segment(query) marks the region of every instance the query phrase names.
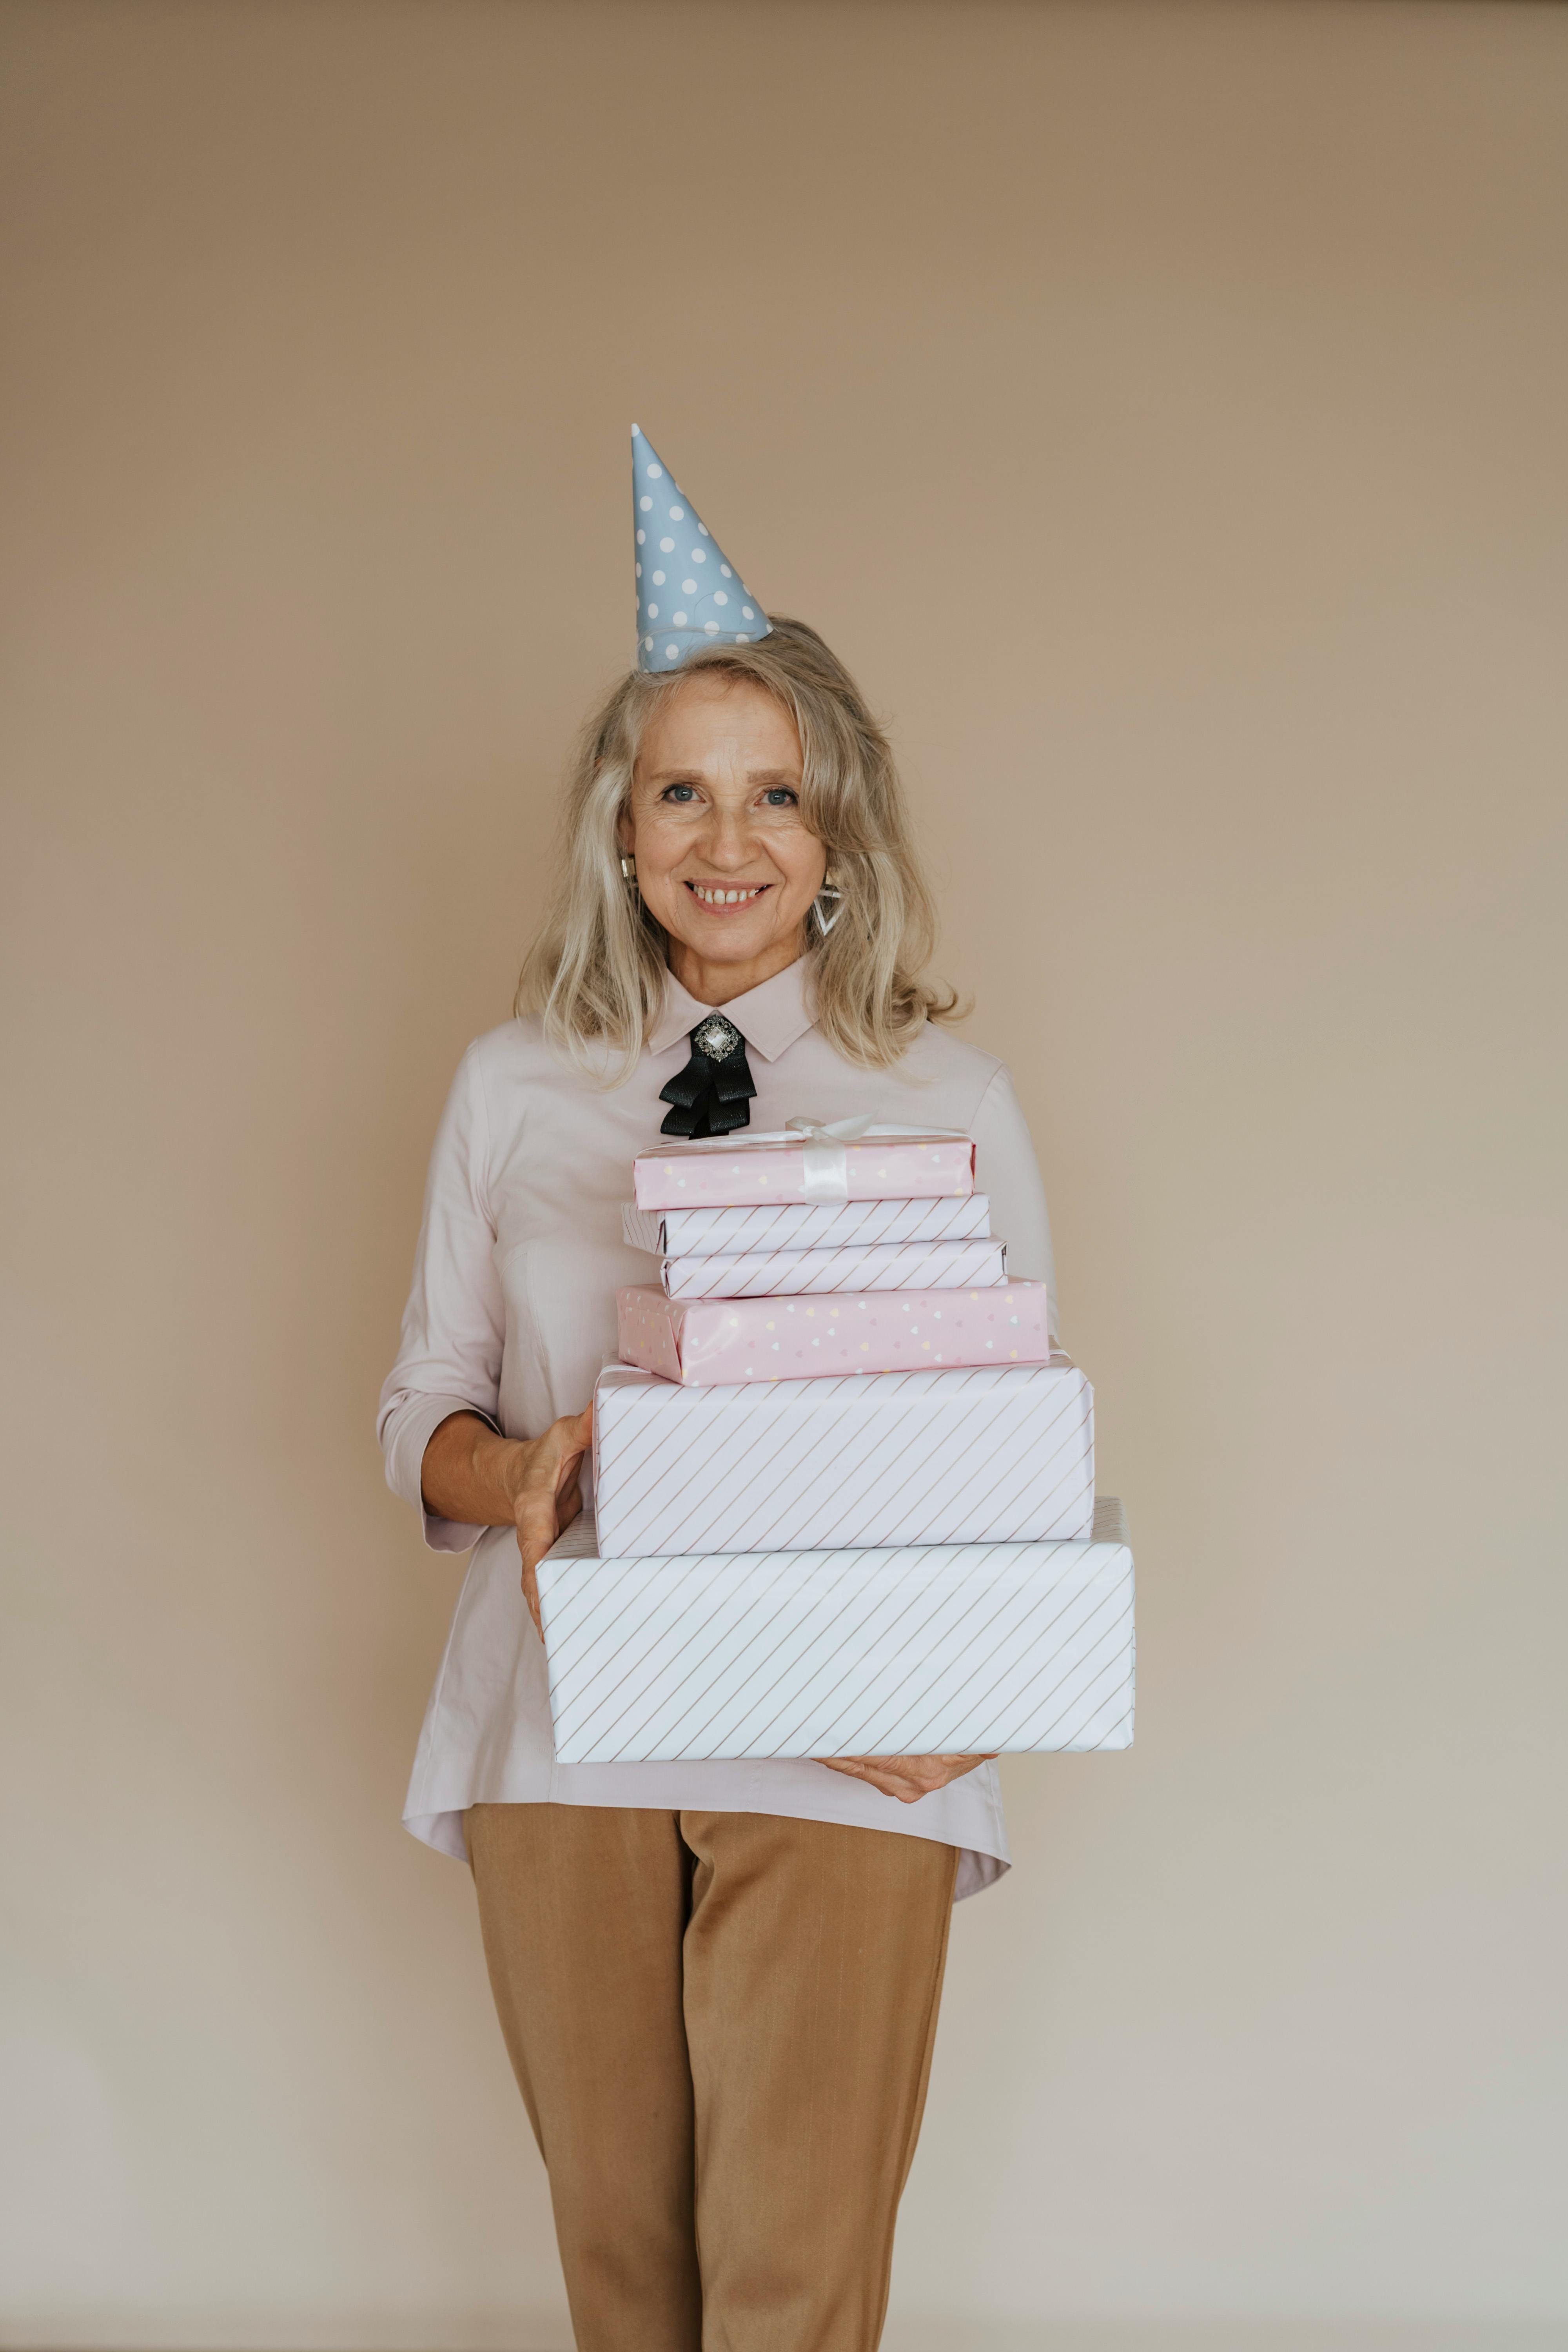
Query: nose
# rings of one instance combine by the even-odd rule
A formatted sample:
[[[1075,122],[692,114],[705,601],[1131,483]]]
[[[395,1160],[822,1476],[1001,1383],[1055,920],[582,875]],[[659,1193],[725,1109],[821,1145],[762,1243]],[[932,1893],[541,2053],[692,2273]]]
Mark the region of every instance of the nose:
[[[703,843],[703,854],[714,869],[729,873],[737,872],[752,859],[753,848],[748,814],[745,810],[720,805],[712,810]]]

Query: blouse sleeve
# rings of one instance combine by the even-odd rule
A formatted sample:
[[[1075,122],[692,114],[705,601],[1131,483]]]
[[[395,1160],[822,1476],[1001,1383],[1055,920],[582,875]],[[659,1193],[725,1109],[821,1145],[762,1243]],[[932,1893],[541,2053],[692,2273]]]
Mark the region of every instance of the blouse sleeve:
[[[1007,1244],[1008,1274],[1020,1278],[1045,1280],[1047,1291],[1048,1330],[1054,1343],[1058,1336],[1052,1247],[1046,1198],[1029,1132],[1005,1067],[999,1066],[983,1097],[972,1129],[976,1144],[976,1186],[991,1196],[993,1233]]]
[[[493,1255],[496,1234],[488,1198],[489,1129],[476,1045],[469,1045],[455,1079],[433,1148],[409,1299],[404,1314],[398,1358],[382,1391],[377,1424],[390,1487],[422,1515],[426,1542],[437,1551],[467,1551],[485,1530],[439,1517],[424,1508],[420,1479],[425,1449],[438,1424],[456,1412],[473,1412],[497,1428],[505,1314]]]

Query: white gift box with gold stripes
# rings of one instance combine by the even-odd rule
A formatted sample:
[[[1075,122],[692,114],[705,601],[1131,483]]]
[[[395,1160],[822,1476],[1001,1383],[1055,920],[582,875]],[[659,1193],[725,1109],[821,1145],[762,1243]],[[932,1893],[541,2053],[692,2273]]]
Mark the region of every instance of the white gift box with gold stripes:
[[[1094,1509],[1093,1394],[1082,1371],[1058,1353],[1045,1363],[905,1371],[706,1387],[679,1385],[626,1365],[606,1365],[596,1382],[593,1471],[594,1504],[605,1555],[620,1558],[912,1544],[1009,1543],[1086,1538]]]
[[[977,1192],[960,1197],[931,1199],[879,1199],[839,1203],[802,1202],[654,1210],[626,1203],[623,1209],[623,1234],[631,1246],[669,1257],[701,1256],[763,1249],[816,1249],[864,1244],[984,1238],[991,1233],[989,1196]]]
[[[1004,1286],[1006,1282],[1005,1244],[998,1239],[944,1239],[924,1242],[853,1244],[817,1249],[760,1249],[723,1255],[665,1256],[659,1278],[665,1294],[671,1298],[718,1298],[802,1297],[896,1289],[917,1290]]]
[[[1134,1692],[1133,1564],[1121,1503],[1102,1497],[1084,1540],[727,1553],[633,1559],[600,1557],[592,1517],[583,1512],[538,1570],[557,1759],[575,1763],[1121,1748],[1132,1741]]]

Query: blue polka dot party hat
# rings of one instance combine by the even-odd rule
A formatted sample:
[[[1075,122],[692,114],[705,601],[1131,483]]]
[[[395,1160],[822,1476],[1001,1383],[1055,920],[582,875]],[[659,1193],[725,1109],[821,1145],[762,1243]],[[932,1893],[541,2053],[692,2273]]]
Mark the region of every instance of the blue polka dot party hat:
[[[768,618],[636,424],[632,427],[635,540],[638,610],[638,667],[654,673],[676,669],[693,651],[708,644],[745,644],[771,633]]]

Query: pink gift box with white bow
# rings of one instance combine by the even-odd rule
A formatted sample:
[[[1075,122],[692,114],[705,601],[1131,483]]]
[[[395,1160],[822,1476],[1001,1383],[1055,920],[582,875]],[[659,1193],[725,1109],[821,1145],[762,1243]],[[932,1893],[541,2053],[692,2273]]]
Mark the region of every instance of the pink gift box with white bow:
[[[858,1118],[824,1126],[800,1121],[798,1131],[784,1130],[671,1144],[643,1152],[634,1163],[636,1205],[644,1210],[773,1203],[968,1196],[974,1189],[974,1144],[960,1133],[879,1128]]]

